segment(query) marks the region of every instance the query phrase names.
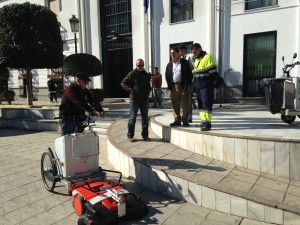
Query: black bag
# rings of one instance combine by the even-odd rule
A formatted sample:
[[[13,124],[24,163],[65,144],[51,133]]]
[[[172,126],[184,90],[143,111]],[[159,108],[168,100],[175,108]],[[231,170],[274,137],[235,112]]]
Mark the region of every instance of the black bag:
[[[213,81],[213,86],[214,88],[218,88],[222,86],[226,86],[225,85],[224,79],[218,74],[220,73],[215,73],[217,74],[212,75]]]
[[[283,103],[284,82],[287,79],[283,78],[266,78],[262,81],[264,82],[265,93],[267,109],[273,114],[279,113],[282,107]]]

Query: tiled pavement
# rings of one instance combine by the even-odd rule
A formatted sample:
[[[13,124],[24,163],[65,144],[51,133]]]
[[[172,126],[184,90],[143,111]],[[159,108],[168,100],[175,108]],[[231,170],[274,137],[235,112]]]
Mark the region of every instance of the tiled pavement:
[[[0,224],[6,225],[19,224],[26,225],[24,224],[33,225],[37,224],[46,225],[50,224],[65,225],[76,225],[78,217],[75,213],[65,187],[60,185],[55,188],[55,193],[51,193],[45,190],[42,183],[40,173],[40,158],[43,152],[49,147],[53,147],[53,141],[59,134],[52,132],[34,132],[18,130],[0,129]],[[166,225],[177,224],[222,225],[267,225],[267,223],[258,222],[236,216],[232,216],[197,206],[158,194],[127,179],[122,179],[128,189],[140,195],[149,207],[149,213],[144,219],[137,221],[121,221],[119,225],[150,224],[161,224]],[[107,160],[106,143],[105,138],[100,138],[100,163],[102,167],[108,169],[113,168]]]
[[[46,150],[48,146],[53,147],[53,141],[59,134],[52,132],[34,132],[4,129],[0,129],[0,181],[0,224],[77,224],[77,217],[72,207],[70,197],[66,195],[65,187],[60,186],[55,189],[56,193],[49,193],[43,187],[40,176],[40,156]],[[224,163],[191,154],[187,157],[186,163],[182,160],[183,154],[179,147],[164,142],[152,133],[150,134],[154,141],[146,145],[142,142],[130,143],[126,142],[126,120],[121,120],[117,122],[123,124],[116,139],[118,143],[122,142],[122,148],[129,146],[129,152],[140,160],[149,162],[160,168],[168,165],[172,165],[166,169],[173,175],[184,177],[193,175],[196,182],[206,181],[208,185],[215,185],[219,176],[224,176],[232,181],[240,180],[246,183],[256,180],[259,188],[253,191],[265,197],[265,190],[272,190],[276,199],[282,200],[282,191],[288,189],[286,185],[281,186],[271,180],[274,178],[263,174],[259,175],[255,173],[245,177],[243,169],[238,167],[232,168],[232,166],[227,167]],[[184,224],[219,225],[223,224],[258,225],[269,224],[248,219],[243,216],[233,216],[170,198],[158,194],[127,179],[122,179],[128,189],[140,195],[148,205],[150,210],[146,218],[140,221],[120,222],[120,224]],[[101,137],[100,142],[100,161],[102,168],[113,168],[107,159],[106,138]],[[299,190],[298,182],[288,184],[295,186],[291,191],[291,198],[285,197],[285,200],[297,205],[299,201],[295,198]],[[232,186],[231,182],[225,182],[229,190],[237,185]],[[232,124],[232,132],[237,128],[237,124]],[[160,145],[159,151],[154,150],[156,145]],[[163,160],[155,160],[155,157],[164,157]],[[200,175],[201,172],[203,177],[199,180],[196,174]],[[236,211],[243,205],[236,205]],[[174,164],[165,163],[170,159]],[[161,112],[171,112],[167,108]],[[170,118],[163,120],[168,124]],[[137,135],[139,131],[139,125],[137,125]],[[243,130],[242,127],[235,130]],[[247,188],[247,184],[241,187]]]

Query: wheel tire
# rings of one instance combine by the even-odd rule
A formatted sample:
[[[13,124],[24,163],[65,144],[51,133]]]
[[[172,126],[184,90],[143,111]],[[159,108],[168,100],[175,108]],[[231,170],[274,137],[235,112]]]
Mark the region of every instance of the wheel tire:
[[[78,219],[78,223],[76,224],[81,225],[90,225],[89,219],[84,215],[82,216]]]
[[[281,115],[281,117],[282,121],[283,121],[288,124],[290,124],[294,122],[296,118],[296,116]]]
[[[52,192],[54,188],[56,183],[55,176],[53,174],[57,173],[57,169],[53,161],[53,158],[50,152],[44,152],[41,158],[41,173],[42,179],[44,186],[47,191]]]

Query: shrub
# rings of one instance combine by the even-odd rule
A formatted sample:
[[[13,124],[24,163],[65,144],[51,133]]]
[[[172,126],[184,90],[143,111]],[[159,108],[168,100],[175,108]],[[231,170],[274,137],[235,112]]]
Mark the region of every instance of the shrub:
[[[32,69],[53,68],[61,67],[63,63],[63,43],[60,32],[60,29],[56,14],[47,7],[35,4],[32,4],[28,1],[21,4],[8,4],[0,8],[0,65],[14,69],[18,69],[25,68],[27,77],[26,82],[28,105],[32,105]]]
[[[4,67],[0,66],[0,79],[8,80],[7,79],[9,78],[9,70],[6,68],[8,67]]]

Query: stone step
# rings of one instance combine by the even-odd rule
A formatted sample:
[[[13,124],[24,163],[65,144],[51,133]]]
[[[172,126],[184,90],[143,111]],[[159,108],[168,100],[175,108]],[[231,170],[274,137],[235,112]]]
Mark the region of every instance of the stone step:
[[[58,116],[58,109],[45,109],[23,108],[9,108],[5,109],[1,109],[0,127],[5,128],[10,128],[30,130],[53,131],[60,131],[58,119],[52,119]],[[118,111],[116,110],[106,112],[107,118],[100,118],[92,117],[91,124],[95,125],[93,129],[98,133],[104,135],[106,134],[106,130],[112,122],[121,117],[128,114],[125,110]]]
[[[132,143],[127,141],[127,119],[120,119],[113,123],[108,131],[107,138],[108,155],[110,163],[126,177],[131,177],[135,178],[137,182],[154,191],[210,209],[233,215],[264,222],[279,224],[300,224],[300,182],[270,174],[249,169],[199,154],[166,142],[152,132],[150,132],[151,142],[144,142],[141,138],[137,138],[137,142]],[[136,134],[141,133],[138,124],[136,127]]]
[[[233,163],[240,166],[258,171],[272,174],[295,180],[300,180],[300,166],[299,162],[300,152],[299,122],[289,125],[280,120],[280,116],[272,114],[262,108],[257,108],[236,106],[229,109],[218,109],[213,112],[213,119],[212,130],[208,132],[201,132],[199,127],[200,119],[196,117],[193,118],[193,123],[188,127],[174,127],[170,130],[169,121],[173,121],[173,114],[161,114],[151,119],[151,128],[156,135],[173,144],[188,150],[208,157],[226,162]]]
[[[57,131],[57,133],[60,129],[58,122],[58,120],[46,119],[20,119],[14,118],[16,119],[1,119],[0,122],[0,127],[3,128],[7,128],[20,129],[38,131]]]
[[[107,133],[107,128],[97,127],[93,126],[92,128],[91,126],[92,131],[96,132],[98,134],[106,135]]]

